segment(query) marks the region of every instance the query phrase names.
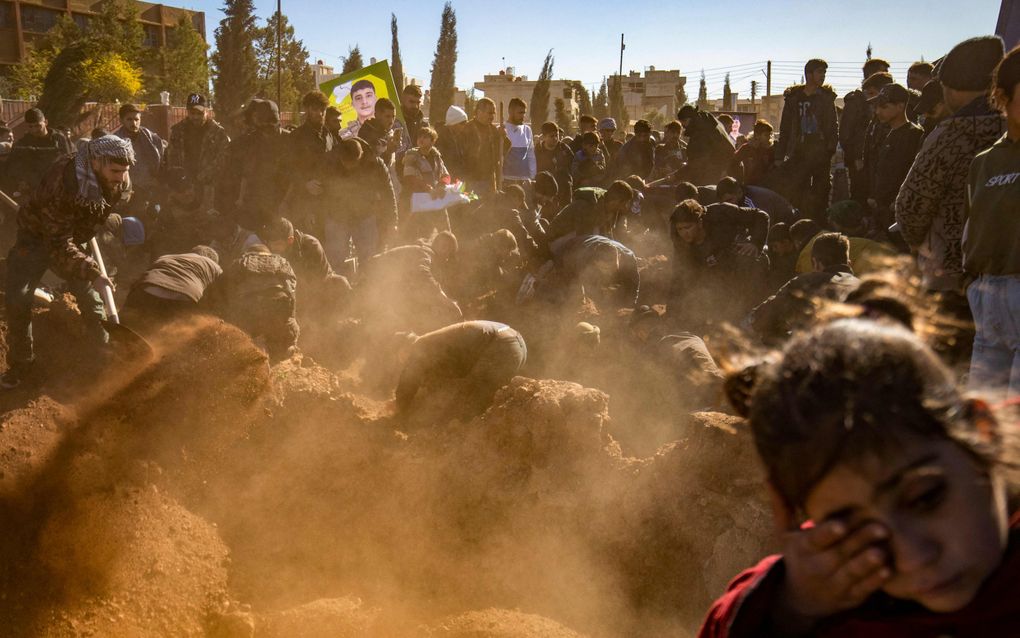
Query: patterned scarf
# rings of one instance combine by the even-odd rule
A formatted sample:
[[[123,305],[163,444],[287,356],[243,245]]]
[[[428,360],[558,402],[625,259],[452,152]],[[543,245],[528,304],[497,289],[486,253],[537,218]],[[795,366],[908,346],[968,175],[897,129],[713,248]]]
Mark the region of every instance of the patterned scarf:
[[[79,205],[90,207],[104,204],[105,200],[102,189],[92,168],[91,159],[112,160],[132,166],[135,162],[133,149],[129,141],[114,135],[107,135],[90,141],[75,157],[75,170],[79,188],[76,200]]]

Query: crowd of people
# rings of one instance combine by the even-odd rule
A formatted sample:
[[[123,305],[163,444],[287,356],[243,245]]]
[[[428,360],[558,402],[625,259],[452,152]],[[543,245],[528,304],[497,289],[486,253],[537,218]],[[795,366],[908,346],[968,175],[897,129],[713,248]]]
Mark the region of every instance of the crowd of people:
[[[1007,439],[998,416],[1020,393],[1020,48],[1007,53],[1000,37],[963,40],[935,65],[918,61],[900,84],[880,58],[865,61],[861,85],[838,104],[822,58],[806,61],[803,84],[787,88],[779,130],[760,119],[748,137],[736,137],[729,119],[686,104],[662,129],[581,115],[573,132],[551,122],[528,124],[528,104],[515,97],[501,123],[493,100],[481,98],[470,112],[452,105],[441,123],[425,120],[420,86],[403,86],[398,103],[379,97],[373,115],[351,131],[322,92],[303,96],[301,125],[284,129],[276,103],[254,98],[226,128],[212,118],[203,95],[189,96],[186,115],[165,140],[142,124],[142,109],[124,104],[115,131],[98,130],[73,144],[35,108],[24,115],[28,129],[8,153],[2,181],[21,206],[9,219],[6,270],[7,369],[0,383],[7,390],[34,381],[32,311],[47,270],[67,283],[97,351],[106,351],[104,291],[117,290],[124,303],[123,322],[144,334],[192,314],[215,314],[250,334],[274,362],[351,335],[337,329],[354,321],[365,368],[396,366],[389,392],[398,416],[411,415],[429,388],[458,378],[478,411],[518,372],[587,381],[628,376],[694,408],[728,409],[748,418],[784,531],[784,551],[741,575],[711,610],[701,635],[714,637],[828,635],[1008,635],[1020,622],[1016,596],[1020,548],[1003,470]],[[710,339],[727,329],[769,355],[745,367],[721,366]],[[942,349],[920,326],[920,306],[974,337]],[[457,189],[478,199],[441,208],[428,205]],[[663,254],[671,275],[660,285],[650,273]],[[95,245],[115,268],[104,273]]]

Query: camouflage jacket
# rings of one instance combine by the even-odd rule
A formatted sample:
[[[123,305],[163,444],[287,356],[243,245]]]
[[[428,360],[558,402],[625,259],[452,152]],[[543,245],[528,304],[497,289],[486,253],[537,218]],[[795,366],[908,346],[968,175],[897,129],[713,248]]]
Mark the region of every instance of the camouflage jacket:
[[[165,169],[183,171],[189,180],[196,184],[207,185],[213,184],[218,174],[230,138],[225,130],[219,123],[210,119],[203,126],[199,157],[197,165],[189,165],[185,156],[186,136],[193,124],[187,120],[182,121],[171,128],[169,144],[164,157]]]
[[[26,235],[44,245],[49,254],[49,268],[63,279],[92,281],[100,274],[99,266],[82,248],[94,236],[96,226],[105,222],[110,213],[111,204],[105,200],[98,202],[82,202],[78,196],[78,181],[76,177],[74,155],[53,164],[38,186],[34,190],[28,203],[19,210],[18,217],[19,235]]]
[[[268,299],[277,298],[286,298],[293,300],[296,294],[297,279],[289,262],[282,255],[247,252],[227,267],[226,273],[228,286],[227,301],[236,311],[250,312],[253,304],[258,304]]]

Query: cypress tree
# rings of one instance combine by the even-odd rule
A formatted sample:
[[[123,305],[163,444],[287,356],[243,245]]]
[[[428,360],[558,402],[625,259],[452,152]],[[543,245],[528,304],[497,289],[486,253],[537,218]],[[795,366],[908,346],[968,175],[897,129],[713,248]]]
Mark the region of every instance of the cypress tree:
[[[213,82],[217,111],[223,121],[227,121],[230,115],[240,109],[256,93],[258,68],[255,51],[255,43],[258,33],[252,0],[224,0],[224,16],[215,32],[216,49],[211,57],[213,76]]]
[[[572,131],[573,127],[573,117],[571,112],[567,108],[566,100],[557,97],[554,101],[554,111],[555,121],[557,124],[563,131],[568,132]]]
[[[616,119],[618,126],[621,130],[625,130],[629,124],[629,115],[624,103],[622,84],[622,77],[617,76],[611,83],[611,87],[609,91],[609,110],[610,116]]]
[[[532,94],[530,108],[531,120],[536,126],[540,126],[549,119],[549,110],[550,88],[553,70],[554,59],[550,48],[545,59]]]
[[[398,28],[396,15],[391,12],[391,61],[392,59],[391,68],[396,88],[400,92],[404,86],[404,76],[398,38]]]
[[[436,52],[431,71],[430,96],[430,121],[437,122],[445,121],[446,112],[453,103],[455,92],[455,70],[457,55],[456,15],[450,2],[446,2],[442,13],[440,34],[438,39]]]
[[[580,115],[592,115],[593,111],[593,107],[590,93],[588,91],[581,82],[575,81],[572,86],[577,96],[579,112]]]
[[[604,79],[594,100],[592,113],[595,118],[601,120],[601,119],[609,116],[608,104],[607,85]]]
[[[707,86],[704,71],[702,71],[699,88],[699,92],[697,102],[697,107],[702,110],[709,110],[710,107],[707,96]]]

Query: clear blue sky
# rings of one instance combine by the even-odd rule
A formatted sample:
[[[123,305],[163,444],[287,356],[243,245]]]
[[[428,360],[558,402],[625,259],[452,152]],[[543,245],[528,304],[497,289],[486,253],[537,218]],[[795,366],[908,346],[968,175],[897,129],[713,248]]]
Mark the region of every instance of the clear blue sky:
[[[623,70],[640,70],[651,65],[661,69],[679,69],[688,75],[688,94],[696,95],[700,69],[705,69],[710,97],[721,97],[724,74],[730,71],[732,89],[746,96],[753,78],[764,88],[763,60],[774,59],[773,92],[799,80],[805,59],[820,56],[831,62],[828,81],[843,93],[858,83],[867,45],[871,42],[875,56],[895,62],[893,72],[902,83],[906,64],[917,59],[935,60],[961,39],[994,32],[1000,0],[778,0],[677,2],[634,0],[625,3],[570,0],[553,1],[525,0],[502,3],[479,0],[452,2],[457,15],[459,40],[456,79],[459,88],[469,88],[485,74],[498,72],[503,59],[520,74],[536,78],[547,50],[553,48],[555,77],[580,80],[590,87],[618,68],[620,32],[627,34]],[[283,9],[313,57],[338,66],[348,47],[358,43],[365,58],[390,58],[390,12],[397,14],[404,71],[427,82],[435,49],[443,2],[435,0],[400,0],[359,2],[314,0],[283,0]],[[221,17],[222,0],[185,0],[181,5],[206,12],[209,42]],[[276,9],[275,0],[255,0],[257,14],[264,19]]]

